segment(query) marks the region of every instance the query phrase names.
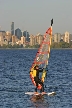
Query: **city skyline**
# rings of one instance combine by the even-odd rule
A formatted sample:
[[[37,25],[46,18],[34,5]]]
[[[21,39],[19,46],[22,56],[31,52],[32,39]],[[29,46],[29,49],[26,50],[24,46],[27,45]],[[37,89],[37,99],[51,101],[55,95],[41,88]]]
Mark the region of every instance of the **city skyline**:
[[[24,35],[24,32],[30,33],[28,32],[30,31],[25,30],[21,30],[19,27],[15,28],[15,25],[13,21],[12,21],[9,29],[11,30],[9,31],[10,30],[6,30],[8,31],[0,29],[0,31],[2,31],[9,32],[13,35],[18,36],[16,35],[15,35],[17,30],[21,31],[21,37],[22,35],[26,37],[26,33]],[[58,33],[62,35],[66,34],[65,33],[66,32],[70,32],[68,31],[64,31],[64,33],[57,32],[51,34],[53,35]],[[34,35],[35,36],[41,34],[39,35],[43,35],[45,34],[37,33],[35,35],[32,33],[28,35]],[[71,34],[72,36],[72,33],[70,33]]]
[[[11,27],[10,29],[11,22],[14,22],[15,23],[15,27],[13,28],[19,28],[23,31],[27,30],[30,34],[36,35],[38,33],[44,34],[46,30],[50,25],[50,22],[52,18],[54,19],[53,30],[53,34],[58,32],[59,33],[63,34],[66,31],[70,32],[72,35],[72,26],[71,22],[72,20],[72,16],[70,11],[72,10],[72,5],[71,7],[72,1],[70,0],[71,1],[64,0],[66,1],[60,0],[61,1],[56,0],[52,1],[54,0],[47,1],[49,0],[42,1],[44,0],[37,1],[39,0],[34,1],[32,0],[29,1],[25,0],[18,1],[20,0],[11,0],[13,1],[7,0],[7,2],[3,0],[1,0],[0,3],[0,22],[1,30],[10,31]],[[17,2],[17,6],[16,4]]]

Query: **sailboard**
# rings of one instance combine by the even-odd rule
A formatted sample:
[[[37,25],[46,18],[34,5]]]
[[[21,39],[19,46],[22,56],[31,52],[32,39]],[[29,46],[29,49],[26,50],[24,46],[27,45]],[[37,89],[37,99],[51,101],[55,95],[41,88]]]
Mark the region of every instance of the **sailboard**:
[[[44,83],[47,71],[48,62],[50,54],[50,49],[52,37],[52,30],[53,18],[51,21],[51,25],[47,30],[43,37],[43,38],[42,42],[38,50],[34,60],[30,69],[30,77],[32,81],[32,82],[34,85],[35,87],[36,85],[36,84],[34,80],[34,78],[33,71],[35,66],[37,65],[40,67],[38,68],[43,68],[42,76],[41,77],[41,81]],[[39,91],[42,87],[39,83],[38,86]]]
[[[48,95],[49,96],[57,94],[55,92],[51,92],[47,93],[48,92],[43,93],[40,93],[36,92],[38,93],[32,92],[27,92],[24,94],[31,95],[37,95],[35,96],[42,95]]]

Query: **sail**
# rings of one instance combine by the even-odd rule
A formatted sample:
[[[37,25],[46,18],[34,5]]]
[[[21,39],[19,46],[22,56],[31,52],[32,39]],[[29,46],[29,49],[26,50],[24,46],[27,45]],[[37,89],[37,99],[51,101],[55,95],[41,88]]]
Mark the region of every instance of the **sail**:
[[[51,30],[51,26],[45,34],[42,42],[39,49],[38,50],[36,56],[32,65],[31,70],[35,65],[39,65],[39,67],[46,68],[46,65],[48,65],[48,61],[50,52],[50,41],[51,35],[50,37],[51,32],[50,34]]]
[[[35,58],[32,64],[32,66],[30,70],[30,76],[34,85],[36,86],[32,72],[33,71],[35,66],[38,65],[39,67],[44,69],[42,75],[41,79],[43,83],[46,75],[46,68],[48,64],[49,57],[50,53],[50,49],[52,34],[52,26],[49,28],[48,28],[43,38],[43,40],[41,44],[39,49],[38,50]],[[38,88],[41,89],[41,86],[40,83]],[[51,19],[51,21],[52,21],[52,20]]]

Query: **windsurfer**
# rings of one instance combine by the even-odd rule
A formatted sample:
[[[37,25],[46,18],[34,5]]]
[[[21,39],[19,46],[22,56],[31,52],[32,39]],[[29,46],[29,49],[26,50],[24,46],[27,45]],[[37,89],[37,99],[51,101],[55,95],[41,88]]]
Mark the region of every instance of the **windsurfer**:
[[[41,88],[40,92],[44,92],[44,86],[43,82],[39,79],[39,73],[44,71],[42,70],[44,69],[39,69],[39,66],[37,64],[34,68],[34,72],[33,70],[34,76],[34,80],[36,84],[35,92],[37,92],[38,83],[41,84],[42,88]]]

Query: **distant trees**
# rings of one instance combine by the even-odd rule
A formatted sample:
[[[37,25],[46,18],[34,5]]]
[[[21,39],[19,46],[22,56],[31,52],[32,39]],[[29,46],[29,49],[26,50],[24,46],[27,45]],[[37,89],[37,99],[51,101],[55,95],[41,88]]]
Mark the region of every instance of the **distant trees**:
[[[54,43],[56,42],[52,43],[51,48],[72,48],[72,42],[68,43],[64,42]]]
[[[40,45],[36,44],[38,45],[29,46],[31,45],[26,45],[25,48],[39,48]]]
[[[53,44],[52,42],[51,48],[72,48],[72,42],[68,43],[64,42],[60,42],[58,43],[54,42]],[[7,45],[4,44],[2,47],[0,44],[0,48],[24,48],[23,45],[14,44],[14,45],[9,44]],[[29,46],[31,45],[26,45],[25,48],[39,48],[41,46],[37,44],[38,45]]]
[[[12,45],[10,44],[6,45],[4,43],[2,47],[1,45],[0,48],[22,48],[24,46],[16,44]]]

